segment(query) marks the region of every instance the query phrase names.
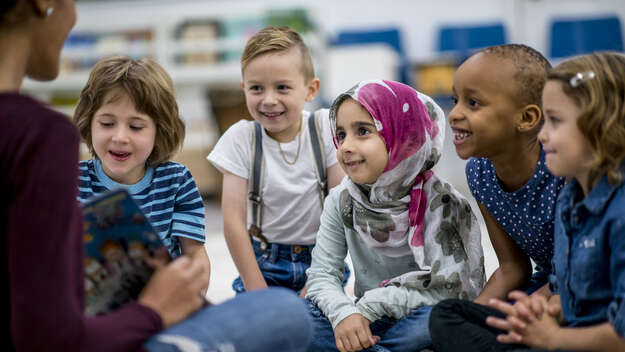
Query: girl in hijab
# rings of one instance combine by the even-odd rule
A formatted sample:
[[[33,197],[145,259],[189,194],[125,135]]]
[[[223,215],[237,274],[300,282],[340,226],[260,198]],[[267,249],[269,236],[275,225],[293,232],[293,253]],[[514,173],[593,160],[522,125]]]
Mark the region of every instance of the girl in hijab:
[[[347,175],[339,186],[332,189],[325,203],[307,282],[311,313],[314,320],[315,334],[309,351],[414,351],[429,347],[431,343],[428,327],[428,320],[431,306],[446,298],[474,299],[481,290],[485,278],[479,226],[467,200],[448,183],[436,176],[431,169],[440,158],[444,136],[444,113],[432,99],[401,83],[383,80],[361,82],[335,100],[329,113],[339,162]],[[343,292],[343,261],[349,252],[353,264],[355,276],[355,302]]]

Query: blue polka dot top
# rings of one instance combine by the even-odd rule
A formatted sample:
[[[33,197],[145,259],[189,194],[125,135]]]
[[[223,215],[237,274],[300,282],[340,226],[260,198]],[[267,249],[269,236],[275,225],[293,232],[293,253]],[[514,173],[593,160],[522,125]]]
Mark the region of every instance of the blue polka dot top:
[[[471,158],[466,165],[466,174],[469,187],[476,200],[484,205],[493,217],[517,243],[524,252],[539,266],[539,270],[550,272],[553,247],[554,216],[557,197],[565,182],[565,178],[552,175],[548,170],[545,164],[545,152],[541,150],[539,161],[532,177],[523,187],[514,192],[505,192],[501,187],[492,164],[487,158]]]

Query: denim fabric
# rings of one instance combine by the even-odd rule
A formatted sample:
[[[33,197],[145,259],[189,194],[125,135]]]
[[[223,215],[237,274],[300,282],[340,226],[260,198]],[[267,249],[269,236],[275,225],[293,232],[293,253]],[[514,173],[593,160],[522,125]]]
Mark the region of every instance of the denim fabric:
[[[306,351],[312,335],[310,318],[303,300],[299,298],[291,291],[279,288],[270,289],[241,294],[230,300],[218,305],[206,307],[186,320],[165,330],[151,338],[142,347],[149,351],[186,352],[226,352],[265,351],[269,352],[282,351]]]
[[[310,267],[311,261],[311,252],[314,246],[312,245],[286,245],[274,243],[270,243],[264,251],[261,248],[260,242],[253,240],[252,244],[256,259],[262,274],[268,286],[275,286],[289,288],[298,292],[303,289],[306,283],[306,270]],[[240,276],[233,281],[232,288],[238,294],[246,291]],[[345,271],[343,284],[346,284],[350,274],[349,266],[345,262]]]
[[[431,340],[429,332],[428,321],[432,306],[425,306],[414,309],[408,316],[398,320],[387,317],[384,317],[372,323],[370,327],[372,334],[381,337],[381,340],[375,345],[362,351],[373,352],[383,352],[390,351],[397,352],[410,351],[410,352],[422,350],[431,346]],[[311,301],[307,300],[308,304],[308,308],[313,320],[314,335],[308,351],[314,352],[337,351],[333,328],[330,322],[324,315],[322,311]]]
[[[556,212],[555,235],[555,250],[553,264],[555,277],[550,278],[550,282],[561,297],[562,310],[566,323],[571,326],[588,326],[610,321],[619,335],[625,336],[625,249],[624,235],[625,231],[625,183],[615,187],[611,186],[603,176],[585,198],[578,182],[574,180],[565,187],[559,197]]]

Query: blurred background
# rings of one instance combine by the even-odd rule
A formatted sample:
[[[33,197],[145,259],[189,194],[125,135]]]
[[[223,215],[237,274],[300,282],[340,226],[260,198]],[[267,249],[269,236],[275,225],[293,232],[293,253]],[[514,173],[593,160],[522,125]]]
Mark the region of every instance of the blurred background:
[[[249,118],[240,86],[240,55],[247,38],[266,25],[287,25],[300,32],[311,49],[317,75],[322,81],[320,94],[306,109],[328,107],[334,97],[360,80],[378,78],[402,81],[435,98],[447,113],[451,106],[451,85],[455,68],[475,50],[486,46],[507,43],[524,43],[540,51],[554,64],[569,56],[600,50],[623,51],[623,20],[625,16],[625,1],[621,0],[395,0],[382,2],[371,0],[262,0],[77,0],[78,20],[62,51],[62,71],[58,79],[50,84],[26,80],[22,88],[70,116],[92,65],[100,58],[122,53],[135,58],[153,57],[168,71],[175,84],[179,107],[188,127],[183,150],[174,158],[190,169],[206,202],[207,248],[214,269],[208,297],[217,303],[234,295],[229,285],[237,274],[224,242],[220,208],[221,175],[204,159],[221,134],[232,124],[242,118]],[[448,128],[445,149],[436,171],[470,199],[478,218],[483,221],[468,190],[464,174],[465,162],[456,156]],[[498,264],[484,228],[482,239],[485,250],[488,275]],[[90,157],[83,149],[82,158]]]

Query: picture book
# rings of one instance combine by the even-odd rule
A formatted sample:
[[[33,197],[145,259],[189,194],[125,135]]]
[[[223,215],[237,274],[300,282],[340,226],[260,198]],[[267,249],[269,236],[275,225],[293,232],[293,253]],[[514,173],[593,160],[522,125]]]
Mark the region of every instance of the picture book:
[[[162,249],[163,245],[145,215],[126,190],[119,189],[93,199],[83,205],[85,257],[84,259],[85,275],[86,307],[84,312],[88,315],[93,315],[113,310],[127,302],[136,299],[154,271],[147,264],[146,259],[152,257],[157,253],[163,255],[168,252]]]

